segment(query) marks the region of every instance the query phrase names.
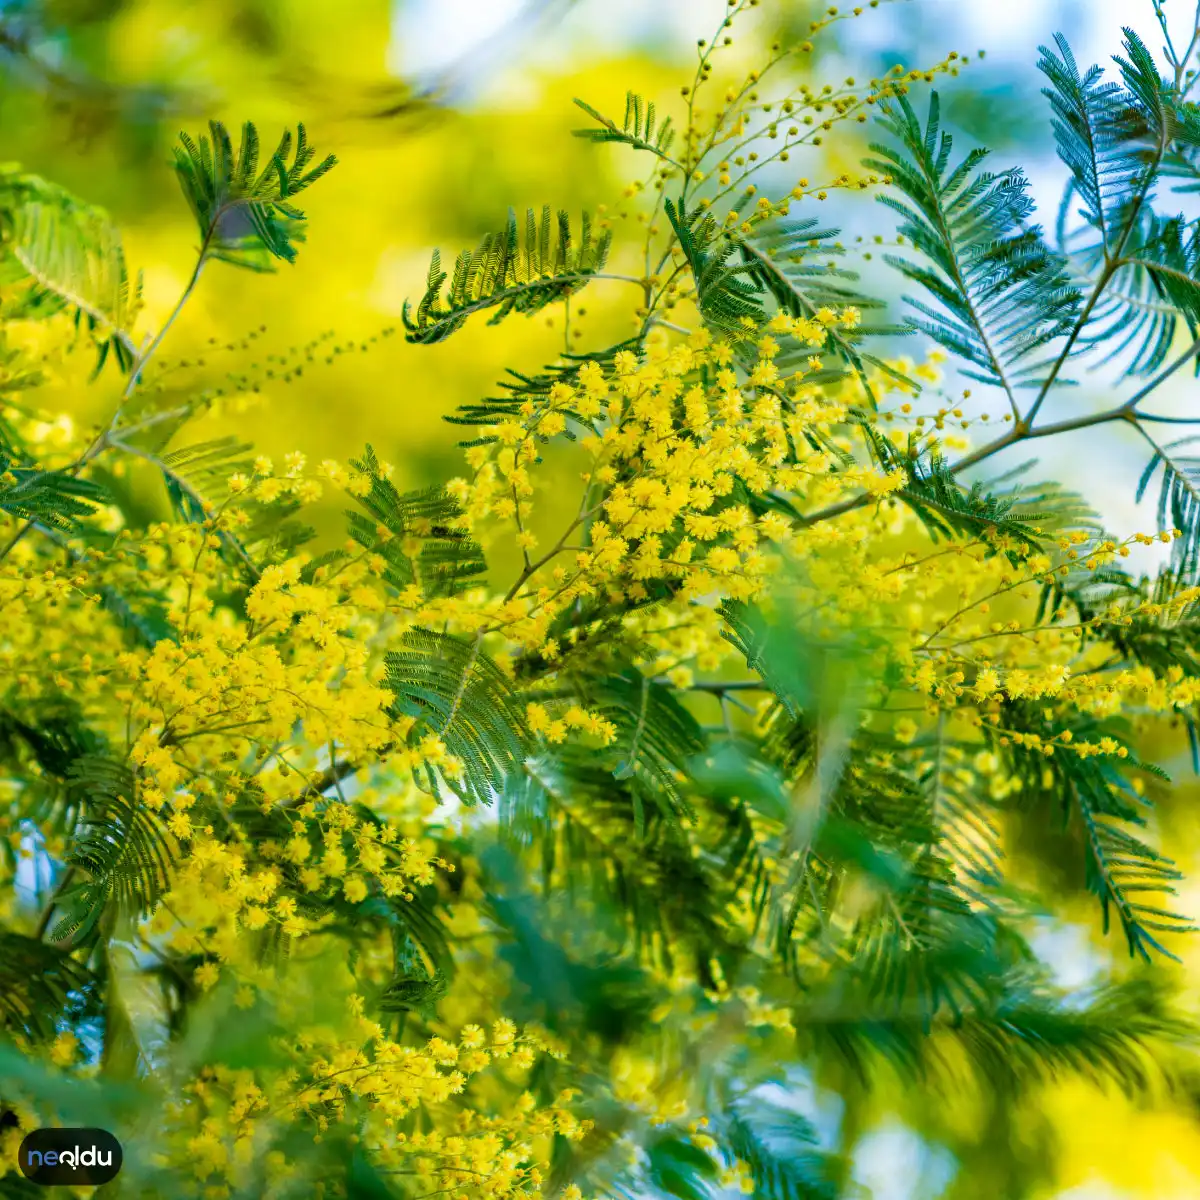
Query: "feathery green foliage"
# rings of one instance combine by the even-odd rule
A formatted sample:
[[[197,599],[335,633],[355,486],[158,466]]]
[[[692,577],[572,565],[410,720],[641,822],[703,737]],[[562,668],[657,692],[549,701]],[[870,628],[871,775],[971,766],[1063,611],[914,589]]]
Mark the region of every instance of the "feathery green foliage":
[[[768,1200],[834,1200],[845,1195],[834,1172],[830,1170],[830,1156],[820,1151],[817,1132],[806,1118],[779,1106],[760,1103],[733,1108],[728,1121],[727,1143],[734,1156],[749,1165],[756,1194]]]
[[[12,458],[0,449],[0,510],[20,519],[37,522],[49,528],[63,530],[75,529],[82,519],[92,514],[105,497],[104,490],[93,481],[80,479],[64,471],[47,471]]]
[[[386,476],[372,448],[368,446],[362,459],[351,464],[370,480],[370,491],[356,498],[363,511],[347,513],[350,536],[362,547],[379,555],[384,561],[381,577],[398,591],[416,584],[433,596],[452,596],[477,583],[488,566],[479,547],[459,525],[462,515],[459,505],[439,487],[402,495]],[[415,538],[421,546],[415,555],[411,554],[411,543]]]
[[[209,136],[192,137],[182,132],[173,158],[179,184],[196,220],[201,238],[201,262],[207,257],[257,271],[273,270],[273,260],[295,261],[296,243],[303,240],[304,213],[292,202],[294,197],[317,181],[337,163],[332,154],[312,166],[316,151],[310,146],[302,123],[294,136],[286,130],[276,149],[260,170],[260,143],[255,125],[245,122],[236,154],[228,130],[220,121],[209,121]]]
[[[634,338],[597,352],[582,354],[564,354],[562,363],[552,365],[535,375],[529,375],[510,369],[497,386],[506,394],[461,405],[443,418],[450,424],[474,427],[491,426],[518,415],[522,405],[530,401],[545,403],[554,384],[573,385],[578,379],[581,368],[590,361],[609,368],[618,352],[636,350],[640,339]],[[597,421],[583,418],[577,411],[567,409],[566,414],[577,427],[590,432],[597,431]],[[465,447],[492,444],[498,437],[494,432],[484,432],[477,437],[458,443]],[[572,439],[577,435],[569,425],[565,435]]]
[[[73,993],[80,994],[93,985],[91,974],[86,967],[61,949],[40,939],[0,930],[0,1029],[11,1035],[15,1033],[37,1039],[53,1038],[57,1019],[65,1016]]]
[[[740,236],[735,240],[749,277],[764,294],[772,297],[779,310],[795,317],[813,319],[821,309],[853,306],[866,312],[883,308],[882,302],[857,288],[858,273],[836,265],[834,259],[843,252],[837,242],[838,230],[823,227],[815,218],[804,218],[771,225],[751,236]],[[866,351],[863,344],[867,339],[905,330],[901,327],[874,324],[851,329],[831,328],[828,352],[865,381],[868,367],[879,369],[896,378],[897,370],[875,354]],[[789,365],[800,356],[796,353],[783,359],[783,365]]]
[[[1054,49],[1042,47],[1039,67],[1051,85],[1043,91],[1051,103],[1058,156],[1071,172],[1060,210],[1057,237],[1061,248],[1076,264],[1081,283],[1091,287],[1088,327],[1081,330],[1080,344],[1101,349],[1102,361],[1118,361],[1129,370],[1150,376],[1166,363],[1181,323],[1196,337],[1200,303],[1196,280],[1196,236],[1194,222],[1157,214],[1152,207],[1159,180],[1186,172],[1200,139],[1200,126],[1191,105],[1165,85],[1153,57],[1137,34],[1125,29],[1125,57],[1115,59],[1121,80],[1107,79],[1098,65],[1081,71],[1065,38],[1056,35]]]
[[[726,265],[737,248],[735,241],[720,230],[714,217],[699,210],[688,212],[683,206],[668,199],[663,202],[665,212],[694,278],[699,309],[707,322],[716,329],[726,332],[742,329],[742,319],[761,320],[763,312],[759,288],[749,281],[752,266],[745,262],[737,266]]]
[[[900,95],[883,123],[900,147],[873,143],[868,167],[888,175],[909,203],[887,195],[880,199],[900,216],[899,230],[930,263],[928,267],[894,255],[887,258],[907,279],[922,286],[938,307],[910,298],[907,302],[920,314],[911,324],[965,361],[967,376],[1008,390],[1039,385],[1047,365],[1037,354],[1070,330],[1079,309],[1080,293],[1067,280],[1064,263],[1044,242],[1040,228],[1027,223],[1032,210],[1027,179],[1018,168],[998,174],[978,170],[988,152],[976,148],[952,166],[953,138],[941,129],[939,100],[934,92],[924,129],[908,99]]]
[[[655,104],[630,91],[626,99],[626,108],[622,126],[618,127],[614,121],[604,116],[582,100],[576,98],[574,103],[602,127],[598,129],[588,128],[575,130],[575,136],[597,143],[622,143],[639,150],[645,150],[668,162],[673,162],[668,153],[676,135],[669,116],[660,123],[656,123],[657,114]]]
[[[1043,539],[1040,529],[1050,514],[1014,511],[1022,499],[1019,489],[1011,488],[992,493],[984,481],[976,481],[968,489],[959,483],[952,467],[937,449],[927,456],[921,454],[916,436],[911,434],[907,451],[900,450],[887,439],[871,431],[871,447],[883,469],[903,469],[908,477],[907,484],[896,493],[917,516],[934,541],[961,536],[982,536],[990,540],[1006,538],[1017,544],[1030,549],[1038,547]]]
[[[56,899],[64,914],[51,931],[52,940],[79,939],[92,934],[103,914],[133,919],[152,912],[167,884],[175,850],[170,836],[154,812],[138,799],[135,776],[123,762],[89,755],[72,765],[71,780],[86,794],[78,829],[66,861],[70,872],[84,877],[62,888]]]
[[[1184,448],[1195,443],[1197,438],[1193,436],[1175,440],[1160,446],[1152,440],[1153,454],[1139,480],[1136,498],[1140,503],[1157,473],[1161,475],[1157,512],[1158,524],[1164,528],[1178,529],[1184,534],[1172,546],[1174,567],[1184,577],[1194,577],[1200,564],[1200,458],[1184,452]]]
[[[411,739],[415,745],[424,731],[436,735],[465,767],[461,778],[442,779],[466,799],[476,802],[490,802],[520,763],[525,750],[522,741],[523,717],[513,700],[507,679],[482,648],[481,638],[467,640],[416,628],[403,635],[403,649],[387,655],[387,685],[396,693],[398,711],[418,720]],[[430,772],[430,785],[437,789],[437,781]]]
[[[585,211],[576,244],[567,212],[561,210],[554,225],[549,205],[543,208],[539,220],[532,209],[527,210],[522,237],[515,212],[511,211],[504,229],[486,235],[474,251],[463,251],[456,260],[452,277],[442,270],[440,254],[434,251],[424,294],[411,317],[406,303],[403,315],[408,341],[426,344],[442,341],[458,330],[473,313],[495,308],[489,323],[497,323],[511,313],[532,314],[581,290],[605,266],[611,242],[611,230],[594,235],[590,217]]]
[[[0,169],[0,278],[6,284],[2,310],[7,317],[43,317],[65,309],[73,314],[77,324],[84,324],[97,345],[97,374],[111,352],[122,370],[129,370],[137,353],[131,332],[140,307],[141,277],[131,285],[119,232],[105,211],[82,203],[64,189],[9,165]]]

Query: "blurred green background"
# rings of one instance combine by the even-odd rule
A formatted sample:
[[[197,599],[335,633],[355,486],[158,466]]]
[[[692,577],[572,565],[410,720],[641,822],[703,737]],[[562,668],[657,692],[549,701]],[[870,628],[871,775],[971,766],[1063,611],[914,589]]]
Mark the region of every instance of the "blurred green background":
[[[476,322],[443,346],[414,347],[382,331],[398,326],[403,298],[420,292],[433,245],[447,258],[503,222],[508,206],[615,207],[631,177],[631,160],[569,136],[582,121],[572,96],[619,114],[628,87],[669,104],[691,72],[696,37],[710,36],[724,7],[719,0],[93,0],[0,1],[0,131],[4,155],[106,207],[123,227],[130,266],[145,273],[146,331],[169,312],[192,269],[196,235],[169,168],[170,146],[179,128],[198,129],[212,116],[234,125],[251,117],[270,142],[284,125],[303,119],[319,152],[336,151],[342,165],[311,194],[309,239],[295,267],[262,278],[215,265],[173,332],[151,381],[169,391],[222,387],[236,396],[232,410],[205,420],[188,441],[234,430],[277,459],[289,451],[344,460],[371,441],[405,486],[461,472],[456,430],[440,420],[457,405],[491,391],[506,367],[533,369],[551,360],[562,345],[562,327],[543,315],[494,329]],[[1037,46],[1061,28],[1087,63],[1118,50],[1122,23],[1153,32],[1151,0],[900,0],[842,26],[822,44],[812,64],[814,82],[936,62],[950,50],[988,55],[947,88],[949,119],[967,134],[1028,167],[1045,212],[1053,215],[1060,181],[1035,68]],[[1046,1200],[1189,1200],[1200,1195],[1200,1128],[1186,1096],[1139,1108],[1073,1084],[1046,1093],[1062,1158]],[[922,1200],[954,1193],[955,1155],[888,1118],[885,1104],[860,1156],[858,1175],[879,1200]],[[1105,504],[1109,523],[1128,531],[1154,524],[1130,499],[1143,461],[1108,434],[1047,467]],[[1115,939],[1101,940],[1091,902],[1082,896],[1046,927],[1040,948],[1068,983],[1083,984],[1122,950]],[[119,386],[112,372],[86,388],[87,361],[56,357],[40,402],[90,422],[111,411]],[[606,344],[630,332],[626,294],[597,285],[586,295],[582,346]],[[1187,787],[1165,809],[1166,834],[1194,881],[1200,881],[1200,840]],[[762,30],[805,27],[819,7],[794,0],[766,0]],[[866,130],[834,144],[836,170],[852,167],[870,135]],[[856,226],[871,218],[871,205],[842,201],[821,216]],[[1195,942],[1180,980],[1186,1003],[1200,981],[1200,942]],[[1183,911],[1200,912],[1200,882],[1184,890]],[[1018,1127],[1011,1153],[1037,1156],[1038,1145],[1021,1145]],[[1007,1135],[989,1143],[988,1154],[1007,1154]],[[1184,380],[1174,395],[1184,405],[1195,382]],[[955,1097],[934,1098],[952,1114]],[[815,177],[822,167],[792,164]]]

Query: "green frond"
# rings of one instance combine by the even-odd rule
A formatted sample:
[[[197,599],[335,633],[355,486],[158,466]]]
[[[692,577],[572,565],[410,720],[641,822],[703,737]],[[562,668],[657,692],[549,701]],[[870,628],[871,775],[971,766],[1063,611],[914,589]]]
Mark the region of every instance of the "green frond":
[[[539,221],[532,209],[528,210],[522,236],[515,213],[511,211],[504,229],[486,235],[475,250],[460,253],[451,277],[441,268],[440,253],[434,250],[426,290],[413,315],[406,301],[402,315],[408,341],[423,344],[440,342],[458,330],[473,313],[495,308],[489,323],[496,324],[513,312],[531,315],[580,291],[605,265],[612,240],[609,229],[594,235],[589,214],[584,213],[577,244],[573,236],[568,213],[560,211],[554,225],[549,205],[544,207]]]
[[[254,475],[253,464],[248,455],[251,447],[231,436],[159,453],[133,447],[113,438],[114,444],[157,467],[161,474],[173,510],[180,521],[202,525],[232,497],[231,478],[237,473],[250,480]],[[292,519],[302,506],[297,500],[285,498],[266,503],[247,493],[240,503],[250,520],[236,535],[226,526],[215,529],[221,555],[231,565],[252,579],[257,579],[263,566],[291,558],[316,535],[312,528]]]
[[[1163,367],[1171,353],[1181,326],[1194,338],[1200,331],[1200,229],[1178,217],[1163,219],[1146,208],[1126,239],[1125,254],[1118,261],[1111,279],[1093,309],[1089,322],[1077,344],[1098,353],[1097,364],[1115,363],[1132,375],[1153,375]],[[1104,269],[1102,247],[1098,244],[1074,252],[1075,261],[1089,277]]]
[[[935,542],[942,538],[953,539],[957,537],[1006,539],[1028,549],[1039,548],[1043,540],[1038,528],[1047,514],[1013,511],[1022,498],[1018,489],[1008,489],[999,493],[989,493],[983,481],[975,481],[968,490],[958,482],[949,464],[937,448],[926,456],[903,453],[875,430],[868,428],[871,445],[880,464],[885,469],[903,468],[908,476],[908,483],[895,493],[915,514]],[[917,440],[914,434],[910,442],[910,450],[916,451]]]
[[[61,697],[50,703],[27,702],[21,706],[20,711],[0,709],[0,749],[23,777],[23,800],[37,819],[51,821],[53,809],[62,807],[72,813],[82,801],[81,790],[71,776],[72,765],[79,759],[100,752],[103,743],[75,704]]]
[[[975,915],[955,884],[952,867],[931,850],[910,865],[899,886],[885,891],[881,902],[857,922],[833,968],[856,982],[881,1015],[903,1014],[922,1021],[930,1031],[940,1014],[958,1015],[967,1010],[999,959],[995,922],[988,915]]]
[[[1087,756],[1070,752],[1035,761],[1033,754],[998,747],[1019,779],[1027,803],[1041,802],[1055,805],[1067,820],[1077,821],[1082,843],[1084,884],[1099,900],[1105,933],[1115,911],[1132,955],[1150,961],[1152,954],[1176,957],[1159,939],[1192,930],[1189,918],[1166,907],[1182,877],[1174,862],[1137,836],[1133,831],[1146,825],[1150,801],[1135,789],[1124,772],[1131,769],[1165,778],[1161,769],[1129,755],[1123,759],[1111,754]],[[1031,732],[1049,740],[1063,723],[1036,705],[1009,702],[1003,710],[1002,722],[1005,732]],[[1070,725],[1075,742],[1097,744],[1109,736],[1116,742],[1124,731],[1119,721],[1076,720]]]
[[[130,369],[138,352],[131,333],[141,306],[141,279],[130,281],[119,231],[104,210],[85,204],[59,186],[11,166],[0,168],[0,273],[4,277],[4,311],[12,317],[38,318],[64,311],[73,313],[77,325],[86,326],[98,349],[97,373],[111,353],[123,371]]]
[[[159,469],[173,510],[180,520],[193,524],[203,524],[231,495],[229,481],[235,473],[253,475],[252,462],[247,456],[250,446],[231,436],[183,447],[160,455],[145,451],[134,452]],[[265,562],[272,558],[264,545],[286,519],[287,511],[282,505],[274,505],[259,514],[265,520],[242,531],[240,537],[224,526],[216,530],[222,555],[229,562],[256,579],[259,571],[252,549],[257,549]]]
[[[370,479],[370,491],[353,496],[363,512],[347,511],[350,536],[362,547],[381,557],[384,564],[380,577],[399,591],[415,584],[429,597],[450,596],[478,583],[487,566],[481,548],[461,527],[462,509],[440,486],[401,494],[384,474],[372,448],[368,446],[362,459],[351,461],[353,468]],[[420,543],[414,555],[413,542]]]
[[[206,520],[206,509],[213,510],[228,500],[231,494],[229,482],[234,474],[241,473],[248,476],[253,475],[252,446],[230,436],[181,447],[161,454],[159,460],[168,487],[175,486],[172,498],[181,516],[192,522]]]
[[[670,1197],[676,1200],[712,1200],[718,1183],[718,1167],[712,1157],[685,1137],[669,1130],[652,1137],[645,1149],[646,1156],[645,1183],[649,1185],[651,1195],[657,1197]]]
[[[678,701],[670,689],[632,668],[619,675],[609,675],[588,687],[588,702],[617,728],[616,744],[608,749],[620,758],[612,770],[616,779],[630,781],[638,828],[644,824],[643,804],[648,799],[664,817],[674,820],[691,815],[683,791],[690,761],[706,747],[698,722]]]
[[[1119,364],[1122,371],[1147,377],[1163,369],[1182,325],[1194,339],[1200,332],[1200,229],[1179,217],[1164,218],[1145,207],[1124,239],[1124,251],[1080,335],[1078,346],[1098,353],[1096,365]],[[1072,252],[1074,263],[1088,278],[1105,271],[1104,247],[1096,242]]]
[[[1025,176],[1016,168],[997,175],[979,169],[988,152],[977,148],[952,167],[953,139],[941,130],[939,100],[934,92],[924,128],[906,97],[899,96],[884,117],[884,125],[899,146],[872,144],[873,157],[864,165],[889,177],[906,202],[888,194],[879,198],[901,217],[899,231],[927,261],[927,266],[893,255],[886,260],[927,293],[935,305],[908,297],[907,301],[918,315],[909,324],[965,361],[967,376],[1008,390],[1039,385],[1047,367],[1039,352],[1072,328],[1081,304],[1080,292],[1067,279],[1064,260],[1048,248],[1038,227],[1027,223],[1033,209]]]
[[[468,801],[490,803],[524,759],[524,720],[506,677],[482,649],[480,637],[469,641],[422,629],[414,629],[403,634],[402,649],[386,656],[386,684],[395,694],[397,711],[417,720],[409,739],[414,744],[432,733],[462,765],[461,776],[442,779],[454,791]],[[431,774],[429,782],[435,790],[438,782]]]
[[[797,722],[806,711],[811,715],[830,703],[841,703],[846,688],[852,688],[876,650],[871,635],[849,630],[844,636],[813,639],[791,608],[725,599],[717,609],[724,622],[720,635],[738,650],[752,673],[760,677],[782,706],[789,719]]]
[[[983,890],[1001,884],[1004,853],[997,805],[984,784],[965,767],[961,755],[945,733],[944,722],[939,722],[920,776],[920,783],[927,791],[930,824],[940,852],[951,867],[953,886],[973,902],[979,902]]]
[[[71,769],[71,781],[83,790],[86,800],[66,862],[82,879],[65,890],[58,900],[64,915],[51,931],[55,941],[88,935],[106,911],[115,910],[115,915],[136,918],[152,913],[167,886],[176,848],[158,816],[139,800],[136,779],[126,763],[93,755],[78,760]]]
[[[1101,761],[1073,763],[1065,771],[1070,792],[1082,824],[1086,851],[1086,884],[1100,901],[1104,929],[1107,933],[1111,911],[1115,911],[1127,940],[1131,955],[1150,961],[1152,951],[1173,958],[1177,957],[1158,940],[1158,935],[1183,933],[1194,929],[1187,917],[1150,900],[1152,896],[1173,897],[1182,875],[1173,862],[1135,835],[1130,828],[1146,823],[1139,810],[1145,804],[1118,772]]]
[[[632,92],[627,92],[624,121],[621,127],[582,100],[575,98],[575,104],[599,124],[600,128],[589,128],[574,130],[575,136],[597,143],[622,143],[639,150],[646,150],[666,162],[677,165],[668,153],[675,136],[670,116],[658,124],[655,104]]]
[[[1041,46],[1039,67],[1051,85],[1042,92],[1050,102],[1054,117],[1053,124],[1058,155],[1073,177],[1063,207],[1078,202],[1078,213],[1095,232],[1102,247],[1110,249],[1119,244],[1129,217],[1128,206],[1146,169],[1138,145],[1129,135],[1130,97],[1117,81],[1105,81],[1103,69],[1095,65],[1082,73],[1066,38],[1059,33],[1054,39],[1057,51]]]
[[[1098,296],[1077,344],[1102,351],[1101,362],[1119,362],[1122,370],[1145,375],[1157,373],[1166,360],[1181,320],[1195,337],[1200,317],[1200,292],[1194,280],[1200,253],[1195,229],[1180,218],[1163,219],[1149,208],[1159,175],[1190,175],[1194,149],[1200,142],[1200,127],[1191,106],[1170,94],[1149,51],[1134,32],[1125,29],[1125,57],[1116,57],[1121,80],[1107,80],[1098,65],[1082,73],[1065,38],[1056,34],[1054,49],[1042,47],[1039,67],[1051,85],[1042,90],[1051,103],[1058,156],[1071,173],[1060,208],[1057,242]]]
[[[704,320],[716,329],[728,332],[745,332],[745,322],[750,321],[756,326],[765,316],[756,284],[747,281],[752,277],[751,266],[744,262],[734,267],[726,264],[737,249],[737,242],[721,230],[713,216],[698,209],[689,214],[682,205],[667,199],[663,202],[666,214],[690,268],[696,288],[697,303]]]
[[[429,1019],[433,1017],[437,1002],[448,992],[448,984],[444,975],[437,973],[428,977],[402,977],[393,979],[383,991],[377,1003],[379,1010],[385,1013],[415,1012]]]
[[[533,850],[546,894],[562,897],[572,912],[578,907],[599,919],[601,929],[614,925],[621,931],[621,949],[630,949],[639,957],[670,964],[683,949],[703,963],[711,956],[727,957],[741,938],[729,918],[730,880],[719,855],[704,852],[690,827],[637,800],[630,780],[614,780],[612,772],[589,751],[562,749],[527,759],[522,772],[510,778],[499,803],[500,824],[510,845]]]
[[[1200,458],[1182,451],[1200,440],[1200,436],[1192,436],[1161,445],[1155,444],[1152,456],[1140,478],[1135,497],[1140,503],[1157,473],[1161,475],[1156,515],[1159,529],[1178,529],[1183,535],[1172,542],[1172,561],[1175,572],[1191,578],[1200,567]]]
[[[767,618],[760,607],[743,601],[725,600],[719,610],[725,623],[720,635],[734,646],[744,659],[748,668],[761,677],[792,719],[798,717],[801,706],[800,699],[804,690],[801,680],[797,677],[789,656],[776,657],[774,652],[779,647],[779,631]]]
[[[1125,270],[1145,273],[1153,283],[1157,299],[1173,308],[1185,324],[1190,335],[1194,338],[1200,325],[1200,226],[1180,216],[1161,218],[1151,212],[1144,223],[1129,241],[1123,262]],[[1166,357],[1165,347],[1160,357],[1149,359],[1157,365],[1152,367],[1142,366],[1142,374],[1155,369]]]
[[[845,1200],[848,1194],[842,1187],[838,1160],[820,1148],[817,1132],[809,1121],[800,1114],[753,1097],[731,1107],[728,1118],[716,1123],[722,1142],[737,1160],[749,1166],[755,1196],[768,1200]]]
[[[738,908],[750,918],[753,938],[762,938],[782,967],[795,978],[800,978],[799,954],[823,929],[840,883],[838,868],[832,861],[834,848],[811,842],[806,853],[797,859],[790,839],[796,816],[793,779],[803,777],[802,758],[811,766],[811,738],[800,733],[800,723],[784,719],[785,711],[779,707],[771,721],[762,759],[728,743],[695,764],[695,791],[704,798],[704,817],[715,824],[714,868]],[[799,768],[794,775],[785,775],[784,760]]]
[[[195,139],[181,132],[173,161],[180,186],[197,222],[201,238],[201,255],[260,272],[274,269],[274,260],[295,261],[297,243],[303,241],[304,213],[293,204],[293,198],[327,173],[338,162],[332,154],[312,167],[315,152],[308,143],[305,128],[300,123],[295,137],[287,130],[269,160],[259,169],[259,144],[256,126],[246,121],[236,156],[226,126],[216,120],[209,122],[209,135]]]
[[[20,520],[35,522],[53,530],[74,533],[105,499],[105,491],[94,481],[83,479],[67,471],[40,469],[36,464],[11,457],[0,450],[0,511]]]
[[[64,1016],[72,996],[94,986],[93,976],[86,966],[58,948],[39,939],[0,929],[0,1030],[39,1041],[52,1040],[56,1032],[56,1021]]]
[[[128,634],[133,644],[152,649],[159,641],[168,640],[178,642],[180,635],[170,619],[169,611],[156,589],[149,587],[140,587],[136,585],[119,588],[102,584],[100,591],[103,607]]]
[[[950,1070],[946,1050],[952,1045],[980,1084],[997,1096],[1015,1095],[1067,1076],[1080,1077],[1101,1086],[1114,1085],[1129,1094],[1143,1093],[1170,1074],[1168,1061],[1171,1050],[1188,1038],[1183,1021],[1166,1009],[1153,984],[1144,980],[1108,986],[1084,998],[1063,996],[1026,967],[1000,978],[972,1009],[939,1020],[931,1038],[920,1016],[882,1012],[852,996],[817,998],[802,1005],[794,1018],[803,1040],[823,1054],[850,1067],[864,1082],[872,1078],[878,1066],[885,1064],[907,1081],[950,1085],[961,1077],[958,1063]]]

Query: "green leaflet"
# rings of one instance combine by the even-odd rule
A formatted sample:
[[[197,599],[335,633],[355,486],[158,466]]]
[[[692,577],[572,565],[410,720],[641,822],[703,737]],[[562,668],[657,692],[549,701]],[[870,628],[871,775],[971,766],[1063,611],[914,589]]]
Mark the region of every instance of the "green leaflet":
[[[510,211],[505,227],[484,237],[474,251],[463,251],[456,260],[452,276],[442,269],[439,251],[434,251],[427,279],[427,289],[413,313],[406,301],[403,316],[408,341],[421,344],[440,343],[462,327],[471,314],[495,308],[489,323],[495,324],[514,312],[529,315],[575,294],[605,267],[611,242],[611,230],[593,234],[590,215],[584,212],[576,244],[567,212],[560,211],[554,223],[549,206],[543,207],[539,221],[532,209],[527,211],[522,237],[515,212]]]
[[[396,709],[417,722],[410,739],[416,744],[424,734],[434,734],[463,765],[462,776],[448,779],[443,772],[442,781],[468,801],[490,802],[517,768],[525,752],[523,737],[524,719],[505,676],[483,650],[479,638],[470,641],[420,628],[403,634],[402,649],[387,655],[387,685],[397,696]],[[430,776],[430,784],[436,789],[437,781]]]
[[[182,132],[173,157],[178,182],[196,220],[201,239],[201,255],[255,271],[273,270],[275,260],[295,261],[297,243],[303,241],[304,214],[292,200],[328,172],[338,162],[332,154],[314,165],[315,151],[308,142],[304,124],[299,125],[295,136],[286,130],[274,152],[260,169],[259,133],[252,122],[245,122],[236,154],[227,128],[219,121],[209,121],[209,136],[194,138]]]

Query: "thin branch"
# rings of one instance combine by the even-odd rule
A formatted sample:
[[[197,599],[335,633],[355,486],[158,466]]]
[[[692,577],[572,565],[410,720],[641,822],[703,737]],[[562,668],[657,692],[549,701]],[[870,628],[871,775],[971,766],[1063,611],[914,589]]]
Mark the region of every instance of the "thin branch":
[[[74,866],[68,866],[64,872],[40,915],[34,936],[39,941],[44,939],[49,929],[52,917],[62,897],[72,884],[76,873]]]

